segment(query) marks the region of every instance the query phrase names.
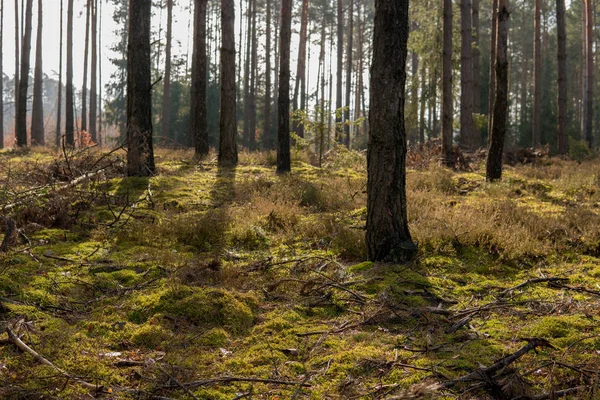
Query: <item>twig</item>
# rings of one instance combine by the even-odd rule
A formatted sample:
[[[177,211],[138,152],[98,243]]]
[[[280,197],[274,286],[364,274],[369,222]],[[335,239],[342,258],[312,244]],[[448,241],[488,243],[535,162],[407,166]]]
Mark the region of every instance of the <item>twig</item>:
[[[531,284],[546,282],[550,283],[560,281],[568,281],[568,278],[552,277],[544,277],[542,278],[528,279],[528,280],[520,284],[510,288],[504,290],[498,294],[498,297],[503,297],[515,291]]]
[[[538,400],[555,399],[581,391],[587,389],[591,389],[593,386],[584,385],[552,392],[544,393],[539,395],[529,396],[521,396],[511,400]]]
[[[151,359],[153,363],[154,362],[158,369],[172,381],[174,382],[181,388],[189,395],[194,399],[198,399],[189,389],[189,388],[180,383],[180,382],[166,371],[162,366]]]
[[[217,377],[219,378],[214,378],[203,380],[194,381],[181,384],[188,388],[200,387],[219,383],[246,382],[263,383],[267,384],[288,385],[292,386],[299,385],[306,387],[311,387],[311,385],[306,383],[301,382],[289,381],[273,379],[251,378],[235,377]],[[161,388],[170,388],[175,387],[172,385],[166,385]],[[176,388],[180,386],[175,385]]]

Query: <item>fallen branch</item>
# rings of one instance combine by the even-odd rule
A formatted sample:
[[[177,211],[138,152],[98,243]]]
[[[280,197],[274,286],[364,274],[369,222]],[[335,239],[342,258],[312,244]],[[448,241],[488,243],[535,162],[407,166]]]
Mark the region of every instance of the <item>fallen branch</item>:
[[[600,296],[600,291],[584,288],[586,287],[576,286],[572,286],[559,283],[551,283],[548,285],[552,288],[561,289],[565,289],[584,293],[591,294],[596,296]]]
[[[45,365],[49,366],[54,369],[69,380],[70,380],[86,388],[94,391],[99,392],[103,391],[103,386],[99,386],[88,382],[74,376],[70,374],[58,367],[48,360],[36,352],[23,342],[19,338],[9,327],[6,327],[6,332],[7,332],[9,341],[14,344],[17,348],[30,355],[38,362]]]
[[[589,386],[584,385],[557,391],[545,393],[539,395],[529,396],[521,396],[517,398],[511,400],[538,400],[555,399],[576,393],[580,391],[593,388]]]
[[[507,295],[512,293],[517,290],[532,284],[547,282],[549,283],[561,281],[568,281],[568,278],[552,277],[546,277],[542,278],[529,279],[520,284],[510,288],[504,290],[498,294],[498,297],[503,297]]]
[[[234,377],[217,377],[219,378],[214,378],[203,380],[194,381],[186,383],[182,383],[181,385],[187,388],[192,388],[222,383],[242,382],[263,383],[268,384],[285,385],[294,386],[299,385],[302,387],[311,387],[311,385],[303,382],[289,381],[273,379],[252,378]],[[182,386],[175,384],[163,386],[160,388],[179,388]]]
[[[539,338],[533,338],[529,339],[521,339],[529,342],[516,352],[502,359],[491,366],[486,368],[480,369],[461,377],[443,383],[443,388],[450,388],[459,383],[477,380],[481,380],[484,376],[490,378],[495,373],[505,368],[509,365],[517,360],[530,351],[534,350],[538,347],[547,347],[554,348],[547,340]]]

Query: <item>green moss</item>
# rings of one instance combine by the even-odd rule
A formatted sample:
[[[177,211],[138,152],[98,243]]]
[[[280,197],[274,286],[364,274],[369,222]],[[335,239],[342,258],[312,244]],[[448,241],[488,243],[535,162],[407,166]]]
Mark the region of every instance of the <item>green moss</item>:
[[[366,271],[370,270],[373,266],[373,262],[368,261],[353,265],[349,267],[348,268],[348,272],[357,272]]]
[[[198,339],[199,343],[205,346],[212,347],[223,347],[229,342],[230,338],[229,334],[225,330],[221,328],[212,328],[206,332],[201,335]]]
[[[131,337],[132,342],[136,345],[142,347],[152,349],[156,349],[161,347],[162,343],[170,339],[172,335],[166,330],[162,327],[158,325],[144,324],[135,330]]]

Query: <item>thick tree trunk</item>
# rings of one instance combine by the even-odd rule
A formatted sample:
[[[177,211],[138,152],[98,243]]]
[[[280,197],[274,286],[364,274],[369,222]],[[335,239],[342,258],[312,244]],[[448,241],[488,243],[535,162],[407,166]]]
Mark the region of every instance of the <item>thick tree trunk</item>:
[[[206,96],[207,78],[206,34],[206,16],[208,0],[195,0],[194,17],[194,29],[193,50],[192,73],[191,108],[191,131],[190,136],[194,138],[195,146],[195,156],[202,157],[207,155],[209,151],[209,141],[207,123]]]
[[[44,146],[45,144],[43,106],[42,90],[43,80],[42,57],[43,16],[42,0],[38,0],[38,16],[36,46],[36,60],[34,74],[33,101],[32,111],[31,134],[31,141],[32,145],[37,145]]]
[[[164,141],[168,138],[174,138],[170,131],[170,97],[171,75],[171,60],[172,38],[172,28],[173,6],[173,0],[167,0],[167,26],[166,37],[165,60],[165,68],[163,80],[163,100],[161,118],[161,128],[163,139]]]
[[[151,0],[130,0],[129,8],[127,96],[127,140],[128,144],[127,161],[127,176],[152,176],[155,171],[152,137],[151,67],[150,34]]]
[[[221,56],[220,60],[221,64],[221,101],[220,120],[219,124],[220,128],[219,153],[218,159],[219,165],[228,167],[236,165],[238,160],[236,138],[237,129],[236,116],[235,49],[234,30],[235,13],[233,0],[221,0],[221,27],[222,37]]]
[[[291,35],[291,18],[292,0],[281,0],[281,26],[280,37],[279,82],[278,105],[278,125],[277,134],[278,138],[277,147],[277,173],[283,173],[290,172],[291,168],[290,149],[290,125],[289,116],[290,100],[289,96],[290,76],[290,57]]]
[[[249,139],[248,146],[249,150],[256,150],[256,128],[257,124],[256,117],[256,96],[258,76],[258,60],[257,49],[258,47],[256,30],[257,26],[256,18],[257,14],[257,0],[252,0],[253,5],[252,8],[252,21],[251,44],[251,63],[249,99],[248,109],[249,111]]]
[[[343,107],[342,102],[342,85],[343,63],[343,37],[344,23],[343,0],[337,0],[337,62],[336,81],[336,116],[335,120],[336,124],[335,128],[336,132],[336,141],[342,142],[343,138],[342,136],[343,132],[341,129],[342,115],[337,112],[337,111]]]
[[[472,52],[471,5],[470,0],[461,0],[460,4],[461,16],[461,85],[460,120],[460,142],[463,147],[471,151],[480,146],[476,138],[472,116],[473,112],[473,75]]]
[[[493,118],[493,105],[495,98],[495,80],[496,74],[493,66],[495,65],[496,60],[496,56],[495,54],[496,50],[497,20],[497,13],[499,4],[499,0],[492,0],[492,14],[491,23],[492,27],[491,31],[490,56],[489,81],[488,104],[488,145],[489,143]]]
[[[480,82],[481,77],[480,66],[480,53],[479,30],[479,0],[472,0],[472,46],[473,84],[473,112],[477,114],[481,114],[481,105]],[[479,139],[480,137],[480,132],[474,126],[475,136]]]
[[[33,0],[27,0],[26,10],[25,27],[24,35],[22,43],[20,75],[18,97],[16,117],[16,132],[17,146],[22,147],[27,146],[27,101],[30,62],[32,24],[32,6]]]
[[[344,143],[347,148],[350,148],[350,127],[349,123],[350,115],[350,105],[352,77],[353,55],[353,18],[354,0],[349,0],[348,27],[347,47],[346,74],[346,91],[345,95],[346,97],[344,115]]]
[[[271,135],[271,0],[266,0],[266,26],[265,71],[265,86],[264,109],[263,138],[263,149],[270,150],[272,146]]]
[[[67,13],[67,36],[66,85],[66,94],[65,92],[66,99],[65,106],[66,110],[65,121],[65,144],[69,146],[74,146],[74,101],[73,72],[73,0],[68,0]]]
[[[98,8],[98,0],[92,0],[92,8],[91,47],[91,62],[90,103],[89,126],[89,130],[92,142],[94,143],[98,143],[97,127],[97,78],[98,56],[97,30]]]
[[[250,101],[250,77],[251,45],[251,39],[252,25],[251,21],[253,10],[252,11],[253,2],[252,0],[248,0],[246,26],[246,47],[244,65],[243,97],[243,108],[244,106],[243,115],[243,146],[248,147],[250,140],[249,138],[250,134],[249,122],[250,118],[250,109],[249,105]]]
[[[409,259],[416,254],[416,246],[412,241],[408,227],[406,204],[405,177],[406,134],[404,124],[405,83],[406,77],[404,70],[407,55],[408,25],[408,0],[376,0],[375,19],[373,43],[373,61],[371,69],[370,113],[370,130],[367,161],[368,171],[367,194],[367,224],[366,241],[369,259],[376,261],[403,262]]]
[[[533,118],[533,124],[532,144],[533,148],[541,146],[541,109],[542,59],[541,34],[541,0],[535,0],[534,5],[534,11],[535,15],[534,24],[534,95]]]
[[[498,20],[497,25],[497,40],[495,69],[496,73],[496,85],[493,122],[487,158],[486,171],[486,177],[487,181],[495,181],[501,179],[502,169],[502,156],[506,131],[506,124],[508,104],[508,68],[507,45],[508,29],[509,7],[508,0],[500,0],[497,16]]]
[[[19,29],[19,4],[18,0],[14,0],[15,15],[15,19],[14,23],[15,27],[15,67],[14,90],[15,119],[15,130],[16,128],[16,110],[18,102],[19,75],[20,61],[20,37],[21,37]]]
[[[593,110],[593,44],[594,40],[593,35],[593,15],[592,0],[585,0],[586,14],[586,34],[585,38],[586,48],[586,54],[585,63],[586,65],[584,103],[583,128],[583,136],[589,148],[592,148],[593,144],[592,126]]]
[[[443,5],[443,55],[442,62],[443,66],[442,71],[442,119],[441,123],[442,127],[442,162],[451,167],[453,136],[453,117],[452,68],[452,0],[444,0]]]
[[[557,55],[558,77],[557,81],[558,89],[558,119],[557,130],[558,154],[564,154],[568,153],[567,119],[567,67],[566,40],[565,5],[565,0],[556,0],[557,36]]]
[[[89,48],[90,19],[92,3],[92,0],[87,0],[86,11],[85,39],[84,51],[83,68],[83,81],[81,95],[81,105],[82,109],[81,116],[81,131],[87,133],[88,129],[87,124],[87,92]]]

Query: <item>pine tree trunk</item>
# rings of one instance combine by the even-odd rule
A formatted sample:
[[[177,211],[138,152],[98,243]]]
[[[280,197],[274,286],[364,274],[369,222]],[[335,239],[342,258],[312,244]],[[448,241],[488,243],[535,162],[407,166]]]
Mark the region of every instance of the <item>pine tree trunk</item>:
[[[300,37],[299,40],[299,48],[296,72],[296,76],[293,100],[293,109],[294,111],[298,110],[299,103],[299,99],[306,83],[306,53],[308,18],[308,0],[302,0]],[[293,131],[300,137],[304,137],[304,128],[302,124],[295,121],[293,123]]]
[[[209,152],[209,141],[207,123],[206,96],[207,78],[206,33],[206,16],[208,0],[195,0],[194,15],[194,28],[192,72],[191,109],[191,132],[190,136],[194,138],[195,148],[195,155],[198,157],[206,156]]]
[[[248,147],[250,140],[249,138],[250,134],[249,122],[250,118],[250,109],[249,105],[250,101],[250,72],[251,50],[251,35],[252,25],[251,21],[253,0],[248,0],[247,12],[246,35],[246,46],[244,68],[243,95],[243,104],[244,108],[243,115],[243,146]]]
[[[479,30],[479,0],[472,0],[472,40],[473,48],[472,46],[473,84],[473,112],[477,114],[481,114],[481,105],[480,82],[481,76],[480,67],[481,59],[480,55]],[[474,127],[475,136],[479,139],[480,137],[480,131]]]
[[[403,73],[407,55],[407,43],[409,31],[408,20],[408,0],[377,0],[376,4],[373,40],[373,63],[371,69],[370,112],[370,133],[367,157],[368,176],[367,189],[367,212],[366,241],[369,259],[375,261],[401,262],[409,259],[416,254],[416,246],[412,241],[408,226],[406,203],[405,178],[406,134],[404,124],[404,104],[406,75]]]
[[[278,105],[278,124],[277,135],[278,139],[277,146],[277,173],[283,173],[290,172],[291,168],[290,149],[290,122],[289,118],[290,104],[289,94],[290,88],[290,57],[292,0],[281,0],[281,24],[280,37],[279,82]]]
[[[3,78],[4,74],[3,61],[4,52],[3,50],[4,28],[4,23],[3,25],[4,17],[4,0],[0,0],[0,78],[0,141],[0,150],[4,148],[4,95],[3,97],[4,89]]]
[[[60,0],[60,17],[59,50],[59,66],[58,89],[57,111],[56,124],[56,131],[55,144],[57,148],[60,148],[62,136],[61,132],[62,114],[62,92],[63,86],[62,82],[63,76],[63,19],[64,21],[63,14],[64,16],[63,7],[63,0]]]
[[[340,127],[342,120],[342,115],[337,112],[337,111],[343,107],[342,102],[342,88],[343,54],[343,37],[344,23],[343,0],[337,0],[337,63],[336,82],[336,116],[335,120],[336,124],[335,128],[336,132],[336,141],[342,142],[343,138],[342,136],[343,132]]]
[[[525,27],[527,22],[526,17],[525,7],[527,0],[524,0],[522,8],[522,24],[521,47],[522,51],[521,68],[520,109],[520,119],[521,131],[524,131],[525,122],[526,118],[527,100],[528,64],[528,60],[527,58],[528,54],[527,47],[528,39],[527,41],[526,31]]]
[[[43,105],[42,90],[43,80],[42,57],[43,18],[42,0],[38,0],[38,19],[36,45],[36,60],[34,74],[33,101],[32,111],[31,134],[31,141],[32,145],[45,146]]]
[[[263,149],[270,150],[272,146],[271,142],[271,0],[266,0],[266,31],[265,76],[265,86],[264,109],[263,138]]]
[[[14,0],[15,16],[15,22],[14,20],[15,28],[15,67],[14,90],[15,119],[15,130],[16,128],[16,110],[18,102],[19,75],[20,61],[20,38],[21,36],[19,30],[19,4],[18,0]]]
[[[88,69],[89,44],[90,20],[91,10],[92,4],[92,0],[87,0],[86,11],[85,39],[84,53],[83,80],[81,96],[81,105],[82,109],[81,116],[81,131],[87,133],[88,129],[87,124],[87,91]]]
[[[102,64],[101,61],[98,65],[98,78],[100,90],[98,92],[98,119],[97,140],[99,145],[102,146],[103,142],[102,125],[102,86]],[[99,0],[97,13],[99,21],[98,22],[99,25],[98,30],[99,34],[98,39],[98,46],[100,59],[102,59],[102,40],[101,42],[102,35],[102,0]]]
[[[65,106],[66,110],[65,121],[65,144],[69,146],[74,146],[74,101],[73,72],[73,0],[67,0],[67,35],[66,86],[66,94],[65,92],[66,99]]]
[[[98,0],[92,0],[92,6],[91,49],[91,62],[90,103],[89,126],[89,130],[92,142],[94,143],[98,143],[97,126],[97,73],[98,60],[97,29],[98,7]]]
[[[558,89],[558,121],[557,128],[558,154],[564,154],[568,153],[567,119],[567,66],[566,39],[565,0],[556,0],[557,36],[557,55],[558,77],[557,81]]]
[[[420,106],[419,129],[419,143],[423,144],[425,141],[425,111],[426,101],[425,97],[426,85],[426,71],[425,67],[421,67],[421,97]]]
[[[535,15],[534,24],[534,96],[533,119],[533,124],[532,144],[533,148],[541,146],[541,107],[542,59],[541,36],[541,0],[535,0],[534,5],[534,11]]]
[[[172,24],[173,4],[173,0],[167,0],[167,26],[166,37],[165,60],[165,68],[163,80],[163,98],[161,118],[161,127],[163,139],[171,138],[175,135],[171,135],[170,128],[170,97],[171,75],[171,60],[172,38]]]
[[[319,61],[320,69],[320,93],[319,114],[320,118],[319,123],[319,140],[314,142],[318,143],[319,167],[322,167],[322,162],[324,151],[326,130],[325,119],[326,112],[325,109],[325,54],[326,32],[326,21],[324,16],[321,22],[321,37]]]
[[[495,80],[496,74],[493,66],[495,65],[496,59],[496,54],[495,56],[496,48],[497,22],[497,15],[499,0],[492,0],[492,12],[491,23],[492,27],[491,31],[490,56],[489,81],[488,102],[488,124],[487,128],[488,140],[488,145],[490,140],[493,115],[493,105],[495,98]]]
[[[155,170],[152,139],[151,63],[150,38],[151,0],[129,0],[129,16],[127,78],[127,141],[128,145],[127,158],[127,175],[143,177],[154,175]]]
[[[222,41],[220,63],[221,63],[221,106],[219,128],[220,126],[219,151],[218,161],[220,166],[235,166],[238,160],[236,140],[237,123],[236,122],[236,113],[235,50],[234,29],[235,13],[233,0],[221,0],[221,39]]]
[[[256,30],[257,26],[256,18],[257,14],[257,0],[252,0],[252,21],[251,44],[250,86],[249,95],[249,103],[248,107],[249,111],[249,136],[248,149],[252,151],[256,149],[256,128],[257,124],[256,117],[256,96],[258,76],[258,62],[257,47],[258,47]]]
[[[586,52],[585,65],[586,63],[585,74],[584,113],[583,117],[584,123],[583,136],[589,148],[592,148],[593,144],[592,126],[593,110],[593,44],[594,40],[593,35],[593,15],[592,0],[584,0],[586,11],[586,34],[585,38],[586,48]]]
[[[348,25],[347,48],[346,71],[346,91],[345,95],[346,97],[344,115],[344,143],[348,149],[350,147],[350,127],[349,123],[350,115],[350,105],[352,77],[353,55],[353,18],[354,0],[349,0]]]
[[[419,98],[418,90],[419,80],[418,74],[419,64],[419,58],[417,52],[411,52],[411,70],[410,93],[410,102],[408,108],[409,115],[408,136],[408,143],[413,146],[418,140],[418,114],[419,106],[418,108]],[[413,30],[417,29],[415,23],[413,23]]]
[[[476,141],[472,116],[473,112],[473,75],[472,52],[471,5],[470,0],[461,0],[460,4],[461,16],[461,84],[460,117],[460,142],[463,147],[471,151],[475,150],[480,144]]]
[[[497,38],[495,72],[496,70],[496,85],[493,122],[487,158],[486,171],[486,179],[491,182],[501,179],[502,169],[502,158],[504,143],[506,132],[506,124],[508,104],[508,68],[507,47],[509,8],[508,0],[500,0],[497,16],[498,20],[497,25]]]
[[[28,83],[30,64],[31,41],[32,27],[32,6],[33,0],[27,0],[26,8],[25,12],[26,16],[25,21],[25,29],[22,44],[20,74],[16,120],[16,131],[17,147],[23,147],[27,146],[27,105]]]
[[[452,163],[453,125],[453,112],[452,75],[452,0],[444,0],[443,5],[443,56],[442,61],[443,65],[442,74],[442,153],[443,162],[450,167]]]

